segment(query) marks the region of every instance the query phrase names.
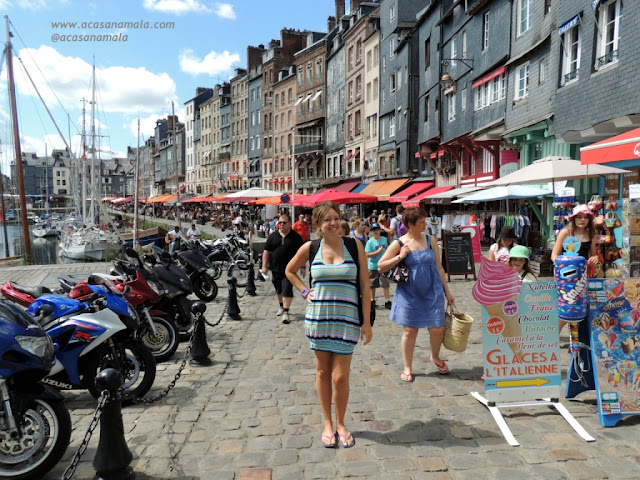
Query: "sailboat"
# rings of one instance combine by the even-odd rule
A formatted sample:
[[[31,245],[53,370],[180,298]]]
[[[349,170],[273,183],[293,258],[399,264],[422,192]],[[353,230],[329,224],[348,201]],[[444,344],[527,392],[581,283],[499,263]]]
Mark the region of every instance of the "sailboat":
[[[116,252],[119,248],[121,241],[117,233],[108,231],[104,225],[100,228],[96,226],[80,226],[71,223],[63,234],[60,244],[60,256],[76,260],[96,260],[101,261],[106,259],[109,252]],[[82,195],[83,203],[82,218],[85,222],[99,218],[100,201],[97,197],[98,171],[100,167],[95,157],[96,148],[95,143],[95,91],[96,87],[95,68],[95,63],[92,70],[91,128],[91,153],[90,184],[87,180],[86,151],[84,129],[84,107],[83,111],[83,120]],[[86,190],[88,186],[90,191],[90,211],[88,215],[86,209]]]
[[[41,217],[36,218],[35,226],[32,229],[32,233],[38,238],[54,236],[58,235],[59,230],[56,223],[54,223],[51,216],[48,208],[47,209],[47,213]],[[49,164],[47,152],[47,146],[45,143],[45,171],[46,193],[45,202],[48,207],[49,204],[49,195],[50,195],[48,177]]]

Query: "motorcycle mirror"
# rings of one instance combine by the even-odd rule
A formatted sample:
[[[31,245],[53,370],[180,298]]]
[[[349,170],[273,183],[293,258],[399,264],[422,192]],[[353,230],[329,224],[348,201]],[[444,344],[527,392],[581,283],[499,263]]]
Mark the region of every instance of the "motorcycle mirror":
[[[122,295],[126,295],[130,290],[131,292],[132,287],[129,285],[124,285],[124,287],[122,289]]]
[[[137,251],[130,247],[125,250],[126,255],[133,258],[138,258],[138,255]]]
[[[104,283],[104,279],[98,276],[94,275],[90,275],[87,281],[88,284],[91,285],[101,285]]]

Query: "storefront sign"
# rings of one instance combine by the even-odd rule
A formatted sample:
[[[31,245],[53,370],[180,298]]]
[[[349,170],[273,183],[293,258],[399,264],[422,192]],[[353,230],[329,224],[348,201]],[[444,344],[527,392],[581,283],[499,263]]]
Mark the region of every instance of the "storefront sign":
[[[471,236],[471,242],[474,261],[475,264],[480,265],[482,258],[482,254],[480,238],[480,231],[477,225],[471,226],[462,226],[462,232],[469,232]]]
[[[483,306],[482,311],[483,343],[485,386],[485,398],[491,402],[527,401],[543,398],[558,398],[561,392],[561,376],[557,305],[557,287],[554,281],[522,283],[519,294],[495,304]]]
[[[637,184],[640,178],[639,173],[640,169],[636,168],[626,168],[632,172],[630,173],[623,174],[623,199],[629,198],[629,184]]]
[[[640,415],[640,279],[613,279],[590,280],[588,288],[592,356],[594,363],[596,392],[601,424],[605,426],[613,426],[620,419],[627,415]]]
[[[605,197],[613,196],[617,199],[620,198],[620,188],[619,175],[609,175],[605,177]]]

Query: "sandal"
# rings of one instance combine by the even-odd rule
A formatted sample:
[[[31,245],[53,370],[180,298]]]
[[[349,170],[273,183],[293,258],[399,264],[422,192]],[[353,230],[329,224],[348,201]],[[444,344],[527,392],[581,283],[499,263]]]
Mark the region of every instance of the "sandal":
[[[326,448],[336,448],[337,446],[336,434],[335,433],[330,435],[322,434],[322,445]],[[329,442],[325,442],[325,438],[329,440]]]
[[[343,448],[350,448],[354,446],[356,442],[355,443],[355,438],[350,434],[352,433],[347,433],[347,436],[340,434],[339,435],[341,442],[341,444]],[[350,437],[351,438],[351,442],[347,442],[347,441]]]
[[[437,368],[439,374],[444,375],[445,375],[449,373],[449,369],[445,361],[443,360],[441,365],[438,365],[434,360],[432,356],[431,355],[430,360]]]
[[[409,383],[414,381],[414,377],[412,373],[407,373],[403,372],[401,375],[401,379],[405,382]]]

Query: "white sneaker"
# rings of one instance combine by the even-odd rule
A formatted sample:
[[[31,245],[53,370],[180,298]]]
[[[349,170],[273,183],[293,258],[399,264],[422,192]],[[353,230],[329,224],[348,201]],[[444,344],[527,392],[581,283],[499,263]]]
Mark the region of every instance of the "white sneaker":
[[[288,324],[291,322],[290,313],[288,312],[284,312],[282,316],[282,323],[284,324]]]
[[[283,315],[284,311],[284,308],[283,307],[279,307],[278,311],[277,312],[276,316],[280,316]]]

